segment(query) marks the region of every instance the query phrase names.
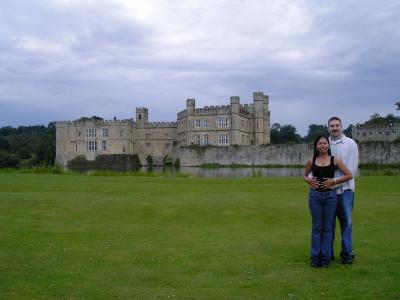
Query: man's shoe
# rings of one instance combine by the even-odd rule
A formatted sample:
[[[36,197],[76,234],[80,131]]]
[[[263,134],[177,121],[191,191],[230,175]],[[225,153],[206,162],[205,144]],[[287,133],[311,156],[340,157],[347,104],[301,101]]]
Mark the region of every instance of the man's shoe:
[[[320,262],[313,261],[315,262],[312,261],[310,265],[311,267],[316,268],[321,266]]]
[[[348,257],[342,258],[342,264],[353,264],[353,257],[349,256],[351,257]]]

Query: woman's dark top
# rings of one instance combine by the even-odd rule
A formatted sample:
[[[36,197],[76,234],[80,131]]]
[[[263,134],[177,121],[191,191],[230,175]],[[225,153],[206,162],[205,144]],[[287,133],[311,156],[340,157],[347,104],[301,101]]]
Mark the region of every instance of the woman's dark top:
[[[311,168],[314,178],[315,176],[320,183],[321,183],[325,180],[322,178],[334,178],[334,174],[336,169],[336,167],[334,163],[334,158],[335,157],[331,156],[330,164],[326,166],[318,166],[315,164],[315,160],[313,161],[312,168]],[[329,191],[332,189],[326,188],[316,188],[316,191]]]

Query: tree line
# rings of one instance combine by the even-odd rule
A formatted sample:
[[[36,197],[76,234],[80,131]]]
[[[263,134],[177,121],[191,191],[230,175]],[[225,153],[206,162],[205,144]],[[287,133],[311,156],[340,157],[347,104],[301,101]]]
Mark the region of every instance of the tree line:
[[[56,131],[54,123],[49,123],[48,126],[38,125],[40,126],[20,126],[16,128],[8,126],[0,128],[0,167],[29,167],[43,165],[54,165],[56,146]],[[278,123],[274,123],[271,127],[270,135],[272,144],[305,143],[311,143],[318,135],[323,134],[328,135],[328,130],[326,125],[318,124],[310,124],[307,133],[303,138],[298,134],[295,126],[288,124],[282,125]],[[380,124],[400,122],[400,118],[390,114],[386,117],[382,117],[375,112],[367,123]],[[352,125],[349,125],[344,131],[345,135],[351,137],[351,131]]]
[[[49,123],[47,127],[42,125],[34,126],[20,126],[16,128],[9,126],[0,128],[0,167],[30,167],[42,165],[53,165],[55,158],[55,135],[56,131],[54,123]]]

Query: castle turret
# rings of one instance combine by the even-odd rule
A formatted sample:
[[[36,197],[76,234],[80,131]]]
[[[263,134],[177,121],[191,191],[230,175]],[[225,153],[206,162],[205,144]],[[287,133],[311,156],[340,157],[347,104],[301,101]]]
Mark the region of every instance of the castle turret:
[[[187,99],[186,103],[188,115],[192,115],[194,114],[195,106],[195,99]]]
[[[195,114],[195,99],[187,99],[187,118],[186,129],[187,134],[186,139],[186,144],[189,145],[194,144],[195,142],[194,130]]]
[[[241,143],[240,126],[240,118],[239,114],[240,108],[240,98],[237,96],[232,96],[230,99],[231,118],[230,133],[230,144],[233,145],[237,145]]]
[[[265,144],[269,144],[270,142],[270,120],[269,101],[269,96],[267,95],[263,95],[264,109],[264,117],[263,115],[264,122],[264,134],[265,138],[264,142]]]
[[[144,107],[139,107],[137,108],[136,109],[136,121],[137,127],[143,127],[147,122],[148,124],[148,109]]]
[[[261,92],[254,92],[253,94],[254,110],[254,138],[255,136],[254,143],[257,145],[263,144],[267,143],[266,134],[265,136],[266,119],[265,121],[266,113],[265,108],[265,104],[266,102],[268,106],[268,96],[265,95]]]

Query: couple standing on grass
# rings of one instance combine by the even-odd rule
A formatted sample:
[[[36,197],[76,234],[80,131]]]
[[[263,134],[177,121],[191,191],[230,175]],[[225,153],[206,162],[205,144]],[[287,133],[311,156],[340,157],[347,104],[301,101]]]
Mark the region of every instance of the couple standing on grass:
[[[335,259],[333,249],[335,235],[336,215],[340,223],[342,242],[340,255],[343,264],[352,264],[354,257],[352,246],[352,214],[354,199],[354,175],[358,166],[358,148],[356,143],[352,139],[345,136],[342,132],[342,125],[341,120],[337,117],[333,117],[328,120],[328,125],[329,137],[321,135],[315,139],[313,151],[314,151],[313,157],[307,161],[304,172],[304,180],[310,185],[309,200],[309,206],[312,218],[311,255],[311,267],[328,267],[331,261]]]

